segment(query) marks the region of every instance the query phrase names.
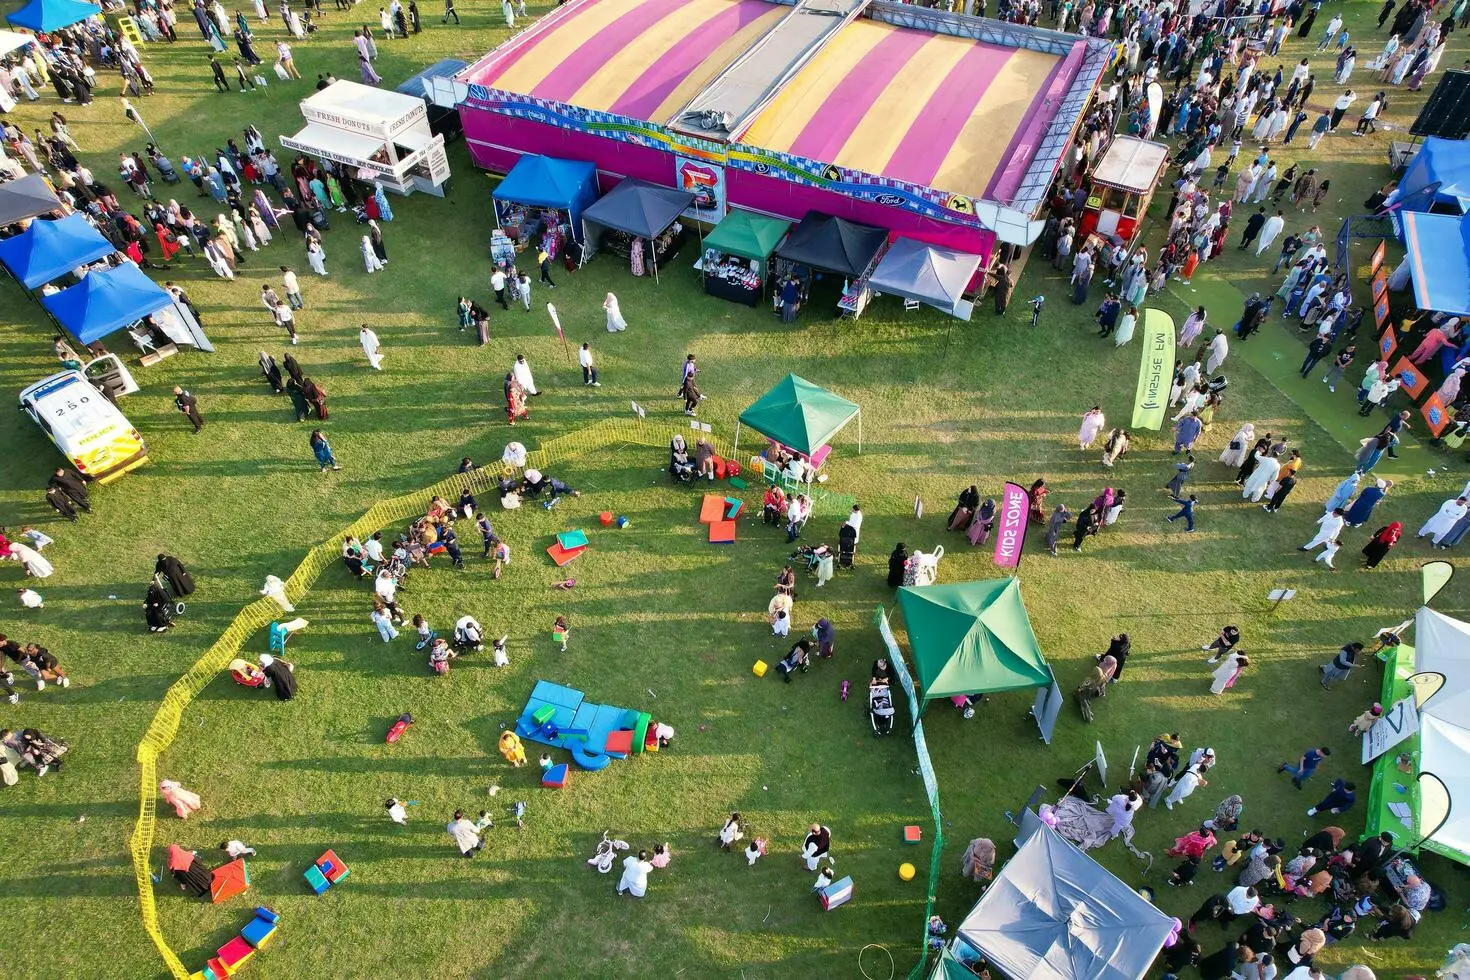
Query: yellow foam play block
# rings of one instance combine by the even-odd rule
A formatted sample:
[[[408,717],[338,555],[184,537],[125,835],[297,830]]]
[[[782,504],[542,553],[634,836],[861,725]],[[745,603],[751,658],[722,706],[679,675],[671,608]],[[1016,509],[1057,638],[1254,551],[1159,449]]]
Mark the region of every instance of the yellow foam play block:
[[[754,664],[752,670],[754,675],[758,677],[764,677],[768,669],[767,663],[762,660],[757,660]]]

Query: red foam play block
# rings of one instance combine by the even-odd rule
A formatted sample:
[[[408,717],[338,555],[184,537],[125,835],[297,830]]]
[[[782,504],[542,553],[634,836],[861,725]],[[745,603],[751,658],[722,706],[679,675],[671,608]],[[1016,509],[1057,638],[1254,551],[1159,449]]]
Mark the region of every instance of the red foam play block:
[[[618,730],[608,734],[605,741],[605,750],[610,753],[615,752],[621,753],[625,756],[632,753],[634,731],[630,730]]]
[[[919,843],[922,838],[922,831],[920,827],[916,825],[906,825],[903,829],[903,839],[904,843],[913,844]]]
[[[315,863],[329,881],[334,883],[345,874],[346,866],[334,851],[329,849]]]
[[[218,949],[217,956],[227,967],[233,970],[236,966],[253,954],[254,950],[243,937],[237,936]]]
[[[721,495],[708,494],[703,497],[699,517],[700,523],[711,524],[725,520],[726,499]]]
[[[547,553],[558,567],[562,567],[578,557],[586,550],[586,546],[569,549],[562,547],[560,543],[556,543],[547,549]]]
[[[709,543],[731,543],[735,540],[736,530],[736,525],[734,521],[722,520],[710,524],[708,537]]]

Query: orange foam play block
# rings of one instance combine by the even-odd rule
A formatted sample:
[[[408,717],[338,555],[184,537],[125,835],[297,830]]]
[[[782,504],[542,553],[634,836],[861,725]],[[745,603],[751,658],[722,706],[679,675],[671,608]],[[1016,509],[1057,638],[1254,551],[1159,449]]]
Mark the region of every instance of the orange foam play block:
[[[586,546],[569,549],[563,547],[557,542],[547,549],[547,553],[558,567],[562,567],[578,557],[586,550]]]
[[[723,521],[725,517],[725,510],[726,506],[725,499],[722,495],[707,494],[703,498],[700,511],[699,519],[701,523],[710,524]]]
[[[736,525],[734,521],[726,520],[720,520],[710,524],[708,539],[709,543],[731,543],[735,540],[736,530]]]

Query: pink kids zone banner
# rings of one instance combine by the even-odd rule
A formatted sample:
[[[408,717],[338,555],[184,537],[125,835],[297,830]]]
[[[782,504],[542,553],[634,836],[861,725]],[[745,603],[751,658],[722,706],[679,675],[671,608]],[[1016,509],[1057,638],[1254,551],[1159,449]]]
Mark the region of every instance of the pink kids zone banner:
[[[1011,568],[1018,567],[1022,556],[1029,513],[1030,500],[1026,490],[1018,484],[1007,482],[1004,486],[999,516],[994,555],[994,561],[997,566]]]

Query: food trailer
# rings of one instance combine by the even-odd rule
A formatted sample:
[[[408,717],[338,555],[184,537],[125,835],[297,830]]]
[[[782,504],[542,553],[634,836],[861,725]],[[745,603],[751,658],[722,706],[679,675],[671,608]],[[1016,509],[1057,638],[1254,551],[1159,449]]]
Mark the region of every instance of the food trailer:
[[[1117,136],[1105,150],[1092,171],[1091,190],[1081,218],[1079,241],[1094,233],[1107,240],[1115,235],[1126,244],[1134,238],[1167,163],[1168,149],[1165,144],[1127,136]]]
[[[432,133],[426,102],[420,97],[387,91],[340,79],[300,102],[300,110],[308,125],[292,136],[278,138],[282,146],[350,167],[356,178],[378,183],[388,190],[406,196],[418,189],[442,198],[450,173],[442,134]]]

